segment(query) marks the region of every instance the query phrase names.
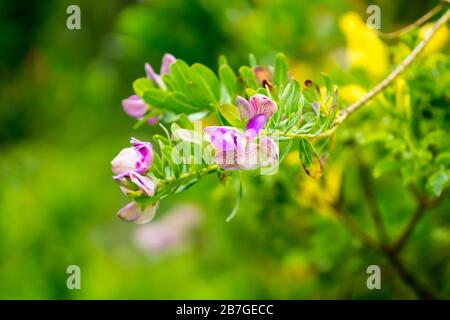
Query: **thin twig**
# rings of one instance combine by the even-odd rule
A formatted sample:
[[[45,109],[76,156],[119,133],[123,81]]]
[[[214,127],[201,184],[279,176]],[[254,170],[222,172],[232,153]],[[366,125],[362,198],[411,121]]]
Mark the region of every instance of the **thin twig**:
[[[440,196],[428,201],[423,199],[423,197],[418,196],[418,203],[416,209],[410,219],[392,247],[391,251],[395,252],[399,252],[405,244],[409,238],[413,231],[415,227],[428,210],[436,206],[444,199],[448,196],[449,190],[448,188],[447,190],[440,195]]]
[[[362,106],[372,99],[389,85],[400,75],[404,72],[407,67],[412,64],[417,57],[423,50],[433,37],[441,26],[445,24],[450,18],[450,8],[439,18],[431,30],[427,34],[424,38],[404,60],[404,61],[393,70],[391,74],[390,74],[375,87],[369,92],[360,99],[353,104],[346,108],[341,111],[338,117],[334,123],[334,126],[338,126],[350,115],[357,110]]]
[[[385,255],[396,270],[400,277],[409,287],[413,289],[416,294],[418,298],[422,299],[431,300],[435,300],[441,298],[439,294],[434,289],[430,288],[419,281],[414,274],[407,270],[397,253],[390,251],[383,251]]]
[[[372,186],[373,182],[370,177],[369,170],[363,163],[361,159],[359,159],[359,164],[363,190],[365,194],[369,208],[369,212],[379,239],[383,246],[387,246],[389,241],[380,210],[379,210],[375,195]]]
[[[393,39],[411,31],[416,28],[419,27],[426,22],[436,15],[448,2],[440,2],[440,3],[422,16],[418,19],[412,23],[398,30],[392,32],[384,33],[379,31],[378,33],[380,37],[387,39]]]

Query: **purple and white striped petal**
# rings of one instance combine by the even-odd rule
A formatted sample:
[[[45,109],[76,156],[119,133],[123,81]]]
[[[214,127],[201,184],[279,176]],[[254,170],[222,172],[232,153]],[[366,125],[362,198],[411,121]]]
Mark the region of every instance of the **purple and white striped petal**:
[[[240,118],[244,121],[250,120],[250,119],[256,115],[251,107],[249,102],[244,98],[240,96],[237,96],[236,99],[236,103],[238,107]]]
[[[277,109],[277,105],[276,105],[275,101],[264,95],[260,94],[256,94],[250,98],[250,108],[255,115],[262,114],[266,115],[268,119],[273,116]]]
[[[156,188],[156,184],[150,177],[141,175],[135,172],[131,172],[129,176],[131,181],[132,182],[141,190],[148,196],[150,197],[154,196]]]
[[[143,142],[135,138],[131,138],[130,142],[133,146],[136,151],[141,155],[140,159],[136,162],[135,167],[136,167],[135,172],[139,173],[143,173],[147,171],[151,166],[153,162],[153,148],[151,143],[147,142]]]
[[[258,155],[259,159],[259,163],[263,166],[273,165],[276,164],[279,159],[279,148],[277,143],[272,139],[264,136],[260,138],[258,149],[259,147],[259,153]]]
[[[241,139],[243,135],[237,128],[231,127],[210,126],[205,128],[204,131],[209,138],[211,142],[214,146],[220,150],[231,150],[235,149],[237,144],[239,144]]]

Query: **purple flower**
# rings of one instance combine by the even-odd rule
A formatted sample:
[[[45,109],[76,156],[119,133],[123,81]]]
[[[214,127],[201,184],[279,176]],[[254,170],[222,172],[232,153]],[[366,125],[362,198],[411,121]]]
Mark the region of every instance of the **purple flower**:
[[[145,176],[135,172],[130,172],[128,176],[119,177],[115,179],[120,184],[120,188],[125,195],[129,195],[137,191],[141,191],[145,194],[150,197],[154,196],[157,186],[157,182],[152,179],[151,177]]]
[[[275,102],[269,98],[261,94],[257,94],[252,96],[249,101],[240,96],[237,96],[236,101],[239,111],[240,116],[243,121],[249,121],[247,125],[247,134],[251,140],[257,136],[262,128],[264,127],[268,119],[273,116],[273,115],[277,109],[277,106]]]
[[[248,122],[246,132],[250,140],[252,140],[257,136],[261,129],[263,129],[265,125],[267,120],[267,116],[264,114],[259,114],[255,116]]]
[[[149,107],[148,106],[138,95],[134,95],[122,100],[122,106],[125,112],[126,113],[130,116],[137,119],[141,119],[147,112]]]
[[[277,144],[271,139],[267,137],[263,137],[257,142],[244,133],[233,127],[221,127],[214,126],[203,129],[216,149],[215,158],[216,163],[222,168],[226,170],[237,170],[242,169],[247,170],[251,170],[274,163],[278,160],[279,153]]]
[[[158,206],[158,202],[153,204],[141,204],[137,202],[133,201],[124,206],[122,209],[120,209],[118,213],[118,217],[125,221],[129,222],[133,222],[138,224],[142,224],[152,220],[155,215]]]
[[[116,175],[115,179],[119,179],[123,177],[129,177],[130,173],[133,172],[141,174],[146,172],[151,166],[153,161],[153,151],[152,144],[148,142],[144,142],[137,140],[139,139],[132,138],[130,142],[133,146],[133,147],[123,149],[111,162],[112,168],[112,172]]]
[[[145,70],[148,78],[154,81],[160,88],[165,90],[166,89],[166,85],[164,83],[162,79],[162,75],[164,74],[168,74],[170,71],[170,65],[176,61],[176,58],[172,55],[167,53],[163,56],[160,70],[160,74],[157,74],[154,70],[152,66],[148,63],[145,64]]]
[[[249,120],[258,115],[262,114],[266,115],[267,119],[273,116],[273,115],[277,109],[277,106],[275,102],[269,98],[261,94],[257,94],[253,96],[248,101],[244,98],[238,95],[236,101],[239,109],[239,113],[242,120],[245,121]]]
[[[145,116],[149,109],[149,106],[137,95],[134,95],[122,100],[122,106],[124,111],[130,116],[138,120],[140,120]],[[151,117],[147,120],[147,124],[154,125],[160,120],[160,116]]]

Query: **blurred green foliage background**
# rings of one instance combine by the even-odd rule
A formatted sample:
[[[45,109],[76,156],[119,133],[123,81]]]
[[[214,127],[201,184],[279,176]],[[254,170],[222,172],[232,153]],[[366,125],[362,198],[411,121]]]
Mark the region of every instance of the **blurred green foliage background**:
[[[127,201],[111,178],[110,161],[128,142],[131,135],[146,141],[161,128],[148,126],[133,131],[133,120],[123,112],[120,101],[132,93],[131,82],[144,74],[144,63],[149,62],[158,67],[163,54],[168,51],[190,63],[201,62],[216,70],[218,56],[223,53],[235,68],[246,63],[250,52],[255,54],[262,63],[270,63],[276,52],[283,51],[289,57],[293,74],[301,80],[319,79],[321,71],[327,72],[339,86],[355,85],[358,90],[368,89],[381,78],[348,65],[344,59],[347,42],[339,19],[349,11],[357,12],[364,21],[368,4],[380,5],[383,31],[394,30],[411,22],[434,6],[438,1],[373,1],[239,0],[57,1],[2,1],[0,8],[0,299],[49,299],[210,299],[414,298],[418,295],[382,255],[364,245],[337,221],[334,203],[339,195],[341,205],[369,234],[374,234],[369,212],[372,200],[381,212],[390,239],[401,231],[416,208],[415,196],[408,186],[412,184],[424,191],[426,176],[436,172],[431,166],[435,154],[422,156],[422,150],[448,151],[449,103],[449,61],[444,49],[430,56],[405,76],[412,108],[411,122],[402,130],[388,106],[398,106],[398,85],[355,117],[339,131],[335,150],[322,181],[312,181],[304,174],[298,161],[291,156],[278,175],[266,177],[245,176],[243,204],[237,217],[229,223],[224,223],[236,196],[232,187],[219,184],[214,176],[208,177],[187,191],[163,201],[155,222],[177,210],[193,206],[200,218],[196,231],[173,247],[151,250],[139,244],[136,234],[142,227],[120,221],[114,214]],[[401,256],[410,272],[443,296],[450,297],[450,203],[446,197],[430,209],[413,233]],[[400,161],[393,148],[401,148],[405,137],[400,132],[412,132],[420,154],[398,162],[379,162],[388,157]],[[380,265],[382,272],[382,290],[368,290],[366,268],[372,264]],[[71,3],[81,7],[81,30],[68,30],[66,8]],[[71,263],[81,267],[81,290],[68,290],[66,269]],[[419,33],[415,32],[389,53],[391,61],[409,50]],[[342,92],[343,103],[352,101],[352,86]],[[366,199],[364,189],[371,185],[372,199]],[[423,133],[437,132],[430,138]],[[367,60],[373,52],[367,48]],[[383,174],[385,166],[393,170]]]

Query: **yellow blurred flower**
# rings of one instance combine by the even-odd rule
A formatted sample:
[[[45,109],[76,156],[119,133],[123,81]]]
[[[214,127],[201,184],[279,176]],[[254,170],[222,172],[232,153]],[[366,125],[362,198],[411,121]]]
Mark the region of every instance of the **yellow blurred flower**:
[[[440,51],[448,44],[449,34],[449,30],[447,25],[443,25],[437,32],[431,40],[424,49],[422,54],[426,55]],[[428,32],[430,32],[433,27],[434,23],[428,23],[421,27],[419,33],[419,38],[422,39],[426,36]]]
[[[357,101],[358,100],[368,92],[361,86],[354,84],[350,84],[344,86],[339,89],[339,98],[344,102],[347,104],[351,104]]]
[[[396,106],[398,111],[402,114],[409,118],[411,113],[411,98],[409,90],[409,86],[403,78],[398,78],[396,81]]]
[[[315,73],[313,69],[309,64],[302,62],[294,60],[289,62],[289,71],[293,77],[295,79],[301,82],[306,79],[309,79],[313,77]]]
[[[301,206],[311,208],[318,212],[322,216],[335,220],[336,218],[336,212],[335,205],[339,199],[342,182],[342,172],[343,174],[342,166],[338,164],[330,165],[325,175],[320,180],[310,179],[301,179],[298,201]]]
[[[364,69],[374,78],[380,78],[386,73],[388,66],[388,51],[384,43],[379,38],[375,30],[369,29],[358,14],[353,12],[349,12],[340,18],[340,27],[346,38],[347,44],[347,56],[352,67],[359,67]]]
[[[299,156],[297,151],[292,151],[290,152],[289,152],[285,159],[285,163],[290,166],[299,166],[301,165]]]

